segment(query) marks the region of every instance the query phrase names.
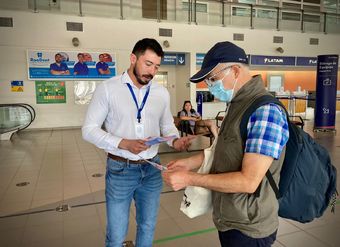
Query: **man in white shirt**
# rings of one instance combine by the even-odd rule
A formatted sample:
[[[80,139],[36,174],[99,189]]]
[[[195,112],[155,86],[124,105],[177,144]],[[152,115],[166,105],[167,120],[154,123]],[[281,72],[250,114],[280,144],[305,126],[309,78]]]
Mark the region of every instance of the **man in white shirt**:
[[[148,163],[144,159],[154,162],[159,163],[158,145],[147,146],[144,139],[151,137],[176,135],[176,139],[167,142],[177,150],[185,150],[190,144],[191,137],[180,138],[170,111],[170,97],[168,91],[163,87],[151,81],[158,70],[164,53],[157,40],[145,38],[137,42],[130,56],[130,68],[122,74],[103,82],[96,90],[91,101],[82,130],[83,138],[88,141],[103,149],[108,153],[106,179],[106,188],[105,192],[106,198],[107,220],[106,247],[121,247],[128,230],[130,205],[133,198],[135,202],[137,230],[136,237],[136,246],[143,247],[151,247],[158,213],[160,194],[162,187],[161,171]],[[103,122],[106,130],[101,129]]]

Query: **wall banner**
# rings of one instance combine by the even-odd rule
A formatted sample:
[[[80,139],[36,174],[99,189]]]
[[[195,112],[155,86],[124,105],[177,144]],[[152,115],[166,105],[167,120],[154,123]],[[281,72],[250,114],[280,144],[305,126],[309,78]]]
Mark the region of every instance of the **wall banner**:
[[[65,82],[63,81],[36,81],[35,83],[36,95],[36,100],[37,104],[42,104],[61,103],[66,103],[66,93]]]
[[[318,129],[331,130],[335,130],[336,103],[337,84],[338,62],[338,55],[320,55],[317,62],[316,93],[315,111],[314,126],[314,130]]]
[[[81,79],[90,80],[106,79],[116,75],[116,59],[114,54],[96,52],[76,51],[51,51],[29,50],[27,52],[28,78],[31,80],[41,79],[66,80],[77,80]]]

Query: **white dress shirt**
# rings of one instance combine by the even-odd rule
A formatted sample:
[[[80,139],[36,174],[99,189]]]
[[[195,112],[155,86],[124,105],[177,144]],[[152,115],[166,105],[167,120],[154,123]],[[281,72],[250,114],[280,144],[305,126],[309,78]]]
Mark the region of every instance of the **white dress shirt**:
[[[150,86],[150,92],[143,109],[141,113],[141,122],[144,126],[144,138],[162,136],[179,135],[178,131],[174,124],[174,120],[170,110],[170,97],[168,91],[162,86],[156,83],[151,82],[139,89],[134,85],[127,72],[122,73],[124,74],[109,79],[105,81],[97,87],[95,91],[87,112],[84,124],[82,128],[82,135],[85,140],[110,153],[131,160],[140,160],[140,156],[146,159],[152,158],[157,154],[159,145],[153,145],[148,149],[136,155],[126,150],[117,148],[122,139],[137,139],[135,131],[135,125],[137,121],[137,108],[127,84],[128,82],[132,87],[138,102],[138,106],[140,106],[148,87]],[[101,129],[104,123],[105,130]],[[167,143],[171,145],[172,140]]]

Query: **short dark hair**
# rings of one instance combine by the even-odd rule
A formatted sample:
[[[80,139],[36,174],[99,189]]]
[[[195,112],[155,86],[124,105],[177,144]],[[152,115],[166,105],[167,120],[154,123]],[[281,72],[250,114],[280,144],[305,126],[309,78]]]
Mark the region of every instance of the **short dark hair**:
[[[160,44],[154,39],[149,38],[145,38],[143,39],[138,41],[135,45],[132,51],[132,53],[138,57],[144,54],[147,49],[154,51],[159,57],[163,57],[164,56],[164,52]]]
[[[58,56],[63,56],[59,53],[57,53],[56,52],[55,57]]]
[[[80,55],[83,56],[85,55],[82,53],[78,53],[77,56],[78,58]]]

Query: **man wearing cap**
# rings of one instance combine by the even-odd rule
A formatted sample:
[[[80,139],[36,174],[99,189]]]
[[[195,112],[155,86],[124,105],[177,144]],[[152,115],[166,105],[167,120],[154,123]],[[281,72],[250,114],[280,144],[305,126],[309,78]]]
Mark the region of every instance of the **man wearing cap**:
[[[226,113],[221,127],[215,149],[213,162],[210,174],[199,174],[192,171],[200,166],[204,158],[203,153],[184,159],[173,161],[168,164],[168,171],[163,173],[163,179],[175,190],[179,190],[188,186],[198,186],[212,189],[213,220],[218,230],[221,246],[270,246],[275,242],[278,226],[278,202],[274,192],[264,175],[269,168],[277,185],[284,157],[285,145],[289,137],[287,120],[284,110],[274,104],[269,104],[259,107],[250,117],[247,124],[247,137],[245,143],[242,139],[240,132],[240,123],[243,115],[247,109],[255,100],[261,96],[270,94],[266,90],[260,75],[250,76],[247,57],[243,49],[230,42],[219,42],[209,50],[204,59],[201,70],[189,79],[195,83],[204,81],[213,95],[220,100],[227,103]],[[254,193],[258,188],[260,193]]]

